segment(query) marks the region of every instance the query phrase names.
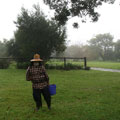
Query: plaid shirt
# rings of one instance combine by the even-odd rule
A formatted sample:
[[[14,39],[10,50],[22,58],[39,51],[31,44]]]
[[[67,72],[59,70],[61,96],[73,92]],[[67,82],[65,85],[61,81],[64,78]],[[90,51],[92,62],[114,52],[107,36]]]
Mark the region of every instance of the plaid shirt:
[[[26,80],[29,81],[33,82],[32,83],[32,87],[35,89],[42,89],[48,85],[49,83],[49,78],[44,67],[45,66],[29,66],[27,70],[26,76]]]

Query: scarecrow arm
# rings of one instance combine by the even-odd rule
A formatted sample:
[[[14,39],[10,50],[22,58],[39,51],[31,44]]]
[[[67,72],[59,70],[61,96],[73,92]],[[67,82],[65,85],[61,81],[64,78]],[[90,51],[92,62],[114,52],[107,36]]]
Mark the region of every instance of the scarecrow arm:
[[[44,66],[43,67],[43,72],[45,76],[46,80],[49,86],[49,78]]]
[[[26,79],[27,81],[31,81],[30,70],[29,66],[26,73]]]

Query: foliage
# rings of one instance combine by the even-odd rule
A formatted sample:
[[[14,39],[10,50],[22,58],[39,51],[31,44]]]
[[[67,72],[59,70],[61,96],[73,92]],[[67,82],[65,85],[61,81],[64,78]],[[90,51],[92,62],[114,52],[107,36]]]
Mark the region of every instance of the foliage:
[[[11,40],[7,41],[6,45],[7,47],[7,52],[9,56],[15,57],[19,55],[18,49],[18,45],[16,44],[15,39],[9,39]]]
[[[23,8],[21,10],[21,14],[18,15],[17,20],[15,23],[17,27],[17,31],[16,29],[14,36],[14,37],[15,38],[8,42],[8,49],[9,55],[11,55],[14,57],[28,58],[32,58],[35,53],[39,53],[41,56],[41,58],[48,59],[51,54],[55,51],[59,53],[65,50],[65,42],[66,34],[65,27],[59,27],[57,23],[55,21],[51,21],[47,19],[43,13],[43,12],[40,11],[39,5],[35,5],[34,7],[34,11],[28,11],[27,9]]]
[[[67,63],[65,67],[66,70],[79,69],[83,69],[83,66],[77,65],[71,63]]]
[[[0,120],[41,120],[95,120],[119,120],[120,118],[119,112],[120,110],[120,93],[118,92],[120,88],[120,84],[119,86],[120,80],[119,73],[102,72],[96,71],[87,71],[73,70],[69,71],[55,70],[51,70],[47,71],[50,78],[50,84],[56,84],[57,88],[57,93],[56,95],[52,97],[52,107],[51,111],[47,110],[47,108],[46,104],[43,99],[43,108],[39,111],[34,113],[35,103],[33,99],[32,94],[31,82],[27,82],[25,79],[25,70],[9,69],[5,70],[0,70],[0,109]]]
[[[65,62],[64,59],[51,59],[48,61],[47,62],[45,65],[46,68],[49,69],[63,69],[67,70],[80,69],[84,69],[84,60],[82,59],[68,59],[66,58]]]
[[[115,43],[113,40],[114,37],[109,33],[105,33],[103,34],[99,34],[95,36],[86,42],[88,43],[84,45],[79,44],[81,45],[74,45],[68,46],[66,50],[59,56],[63,57],[79,57],[79,58],[83,57],[87,57],[87,60],[91,60],[108,61],[120,61],[120,40],[117,40]]]
[[[5,38],[2,43],[0,40],[0,57],[7,57],[7,45],[6,47],[7,40]]]
[[[9,67],[9,69],[16,69],[17,68],[17,64],[16,61],[11,61]]]
[[[9,67],[10,63],[10,61],[6,59],[0,59],[0,69],[7,69]]]
[[[76,45],[72,45],[68,47],[67,48],[64,53],[63,56],[69,57],[67,56],[72,57],[81,57],[79,58],[85,57],[83,53],[84,53],[84,47],[82,46]]]
[[[98,12],[95,11],[95,7],[96,8],[101,5],[102,5],[103,2],[112,3],[114,3],[115,0],[43,0],[45,4],[49,5],[50,7],[50,9],[54,9],[55,11],[55,20],[58,21],[59,24],[61,25],[65,25],[68,20],[70,17],[74,17],[77,16],[81,18],[82,22],[86,22],[86,19],[84,19],[88,16],[90,17],[93,22],[97,21],[99,16],[100,16]],[[79,24],[75,23],[72,25],[77,28],[79,26],[77,25]]]
[[[114,51],[113,47],[114,43],[113,42],[113,36],[108,33],[104,34],[99,34],[95,36],[95,37],[88,41],[90,47],[94,49],[93,50],[97,53],[98,53],[98,55],[103,59],[101,60],[106,60],[110,59],[113,54],[113,49]]]
[[[110,61],[89,61],[88,59],[87,64],[87,66],[101,68],[116,69],[120,69],[120,62]],[[61,69],[64,69],[64,65],[63,62],[56,62],[52,61],[54,62],[47,62],[46,67],[48,69],[55,69],[57,68],[60,69],[57,67],[61,66]],[[79,69],[83,69],[83,67],[84,63],[83,63],[79,61],[80,62],[72,61],[71,62],[67,62],[68,67],[69,66],[71,66],[75,67],[75,65],[77,70],[77,67],[82,67]],[[72,67],[71,68],[72,70]]]
[[[30,62],[17,62],[17,65],[16,65],[18,69],[27,69],[30,64]]]
[[[79,64],[77,64],[67,63],[65,67],[64,66],[63,64],[59,65],[61,64],[57,65],[53,63],[51,64],[47,63],[46,65],[45,63],[45,68],[48,69],[56,69],[61,70],[59,69],[63,70],[67,70],[80,69],[78,70],[83,69],[83,68],[84,67]]]
[[[120,61],[120,40],[118,40],[115,44],[115,56],[118,61]]]
[[[10,63],[10,61],[6,59],[3,59],[8,56],[7,51],[7,47],[6,43],[7,45],[7,40],[5,38],[2,43],[0,40],[0,59],[1,57],[0,62],[0,69],[5,69],[9,67]]]

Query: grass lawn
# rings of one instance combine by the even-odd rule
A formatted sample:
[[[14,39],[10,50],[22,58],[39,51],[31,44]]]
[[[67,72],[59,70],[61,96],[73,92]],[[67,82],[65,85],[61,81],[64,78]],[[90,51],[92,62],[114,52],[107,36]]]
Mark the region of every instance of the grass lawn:
[[[112,62],[108,61],[87,61],[87,66],[92,67],[102,68],[115,69],[120,69],[120,62],[114,62],[110,61]],[[74,65],[83,66],[84,66],[84,62],[82,61],[74,61],[70,60],[72,61],[68,60],[67,61],[66,63],[70,63]],[[64,62],[62,61],[49,61],[48,64],[55,65],[57,66],[58,65],[64,66]]]
[[[9,69],[5,69],[7,70],[0,70],[0,120],[120,120],[120,74],[118,73],[105,72],[95,71],[89,70],[91,71],[77,70],[66,71],[54,70],[48,70],[48,72],[50,79],[50,84],[55,83],[57,86],[57,93],[56,95],[52,97],[52,109],[50,112],[47,108],[45,101],[43,101],[43,108],[39,111],[34,113],[35,103],[33,100],[32,93],[31,82],[25,81],[25,70]]]
[[[99,61],[88,61],[87,64],[88,66],[93,67],[103,68],[116,69],[120,69],[120,62],[113,62],[105,61],[107,62]]]

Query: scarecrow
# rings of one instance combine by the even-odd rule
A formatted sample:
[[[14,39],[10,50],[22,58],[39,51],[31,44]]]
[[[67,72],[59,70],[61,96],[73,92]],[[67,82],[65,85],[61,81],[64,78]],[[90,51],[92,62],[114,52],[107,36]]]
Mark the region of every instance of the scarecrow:
[[[26,79],[27,81],[31,81],[32,82],[33,96],[34,100],[36,103],[36,111],[38,111],[41,107],[42,109],[42,103],[41,94],[42,94],[47,104],[48,109],[50,110],[51,108],[51,96],[49,90],[49,78],[47,73],[46,72],[45,68],[42,64],[42,61],[44,60],[40,59],[40,55],[39,54],[35,54],[34,57],[35,58],[29,61],[31,61],[31,65],[28,67],[26,75]]]

